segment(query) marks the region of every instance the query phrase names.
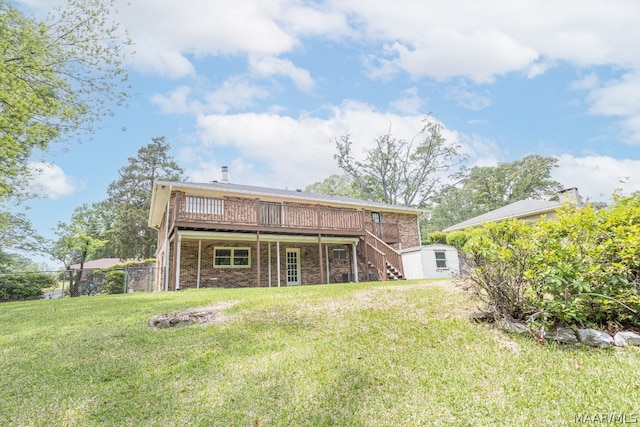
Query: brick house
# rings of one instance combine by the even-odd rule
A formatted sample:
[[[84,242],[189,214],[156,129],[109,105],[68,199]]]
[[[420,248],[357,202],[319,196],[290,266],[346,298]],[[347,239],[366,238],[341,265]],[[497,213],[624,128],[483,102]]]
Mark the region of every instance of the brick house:
[[[296,191],[232,184],[223,182],[197,183],[158,181],[154,183],[148,226],[158,230],[156,290],[172,290],[209,287],[264,287],[343,282],[348,281],[402,279],[404,275],[400,249],[420,245],[418,220],[422,210],[349,198]]]

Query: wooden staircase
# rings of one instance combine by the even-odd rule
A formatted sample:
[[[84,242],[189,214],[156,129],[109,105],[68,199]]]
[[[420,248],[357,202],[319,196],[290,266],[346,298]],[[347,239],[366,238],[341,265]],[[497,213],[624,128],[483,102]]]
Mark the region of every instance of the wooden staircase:
[[[360,237],[361,243],[358,247],[359,249],[359,254],[364,260],[369,271],[373,270],[381,281],[392,280],[400,280],[404,279],[404,274],[402,261],[400,253],[369,231],[365,231],[365,235]]]

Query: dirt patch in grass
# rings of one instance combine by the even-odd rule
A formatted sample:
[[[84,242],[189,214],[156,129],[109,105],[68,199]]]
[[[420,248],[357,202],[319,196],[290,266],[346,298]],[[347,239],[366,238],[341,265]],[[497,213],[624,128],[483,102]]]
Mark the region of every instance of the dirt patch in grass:
[[[444,280],[440,281],[428,281],[415,283],[383,286],[355,292],[351,298],[338,298],[327,301],[323,303],[313,304],[305,304],[299,307],[299,310],[306,311],[326,311],[334,313],[357,310],[380,309],[391,309],[402,308],[409,312],[416,309],[417,304],[412,292],[418,290],[439,287],[448,291],[461,292],[463,291],[450,280]],[[461,311],[460,306],[456,304],[456,311]],[[460,296],[456,295],[454,299],[458,300]],[[467,306],[462,309],[467,312]]]
[[[160,328],[165,328],[197,324],[222,323],[229,321],[231,317],[224,313],[225,310],[236,304],[235,300],[218,303],[208,306],[194,308],[171,313],[167,313],[153,316],[148,321],[149,326]]]

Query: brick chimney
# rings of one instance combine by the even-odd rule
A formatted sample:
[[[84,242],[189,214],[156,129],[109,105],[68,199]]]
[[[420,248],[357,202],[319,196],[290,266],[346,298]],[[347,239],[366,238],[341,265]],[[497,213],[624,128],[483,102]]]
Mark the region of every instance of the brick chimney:
[[[221,167],[222,177],[221,182],[223,183],[227,183],[229,182],[228,175],[228,168],[227,166],[223,166]]]
[[[560,202],[565,203],[563,202],[568,202],[574,206],[582,206],[582,202],[581,197],[576,187],[564,189],[558,192]]]

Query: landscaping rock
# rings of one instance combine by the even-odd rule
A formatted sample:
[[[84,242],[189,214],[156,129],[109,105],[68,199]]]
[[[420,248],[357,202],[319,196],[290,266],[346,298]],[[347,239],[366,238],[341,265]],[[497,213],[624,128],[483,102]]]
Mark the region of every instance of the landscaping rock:
[[[579,340],[584,344],[589,345],[595,347],[603,348],[607,348],[613,345],[614,339],[607,333],[598,330],[592,329],[579,329],[577,333]]]
[[[517,322],[514,322],[506,320],[498,321],[498,326],[503,330],[509,333],[519,334],[523,335],[524,334],[530,334],[531,332],[529,328],[525,324]]]
[[[224,315],[223,310],[235,304],[234,302],[226,302],[203,308],[199,308],[183,311],[152,316],[148,322],[149,326],[159,328],[166,328],[191,325],[193,324],[220,323],[229,319]]]
[[[546,333],[543,338],[547,340],[554,341],[561,343],[570,344],[576,344],[580,343],[580,342],[573,329],[569,328],[557,328]]]
[[[616,333],[613,338],[615,345],[619,347],[623,347],[627,345],[640,346],[640,334],[632,332],[625,331],[621,331]]]
[[[493,318],[490,313],[483,311],[475,311],[468,314],[469,319],[480,322],[484,321],[488,321],[492,319],[494,319]]]

